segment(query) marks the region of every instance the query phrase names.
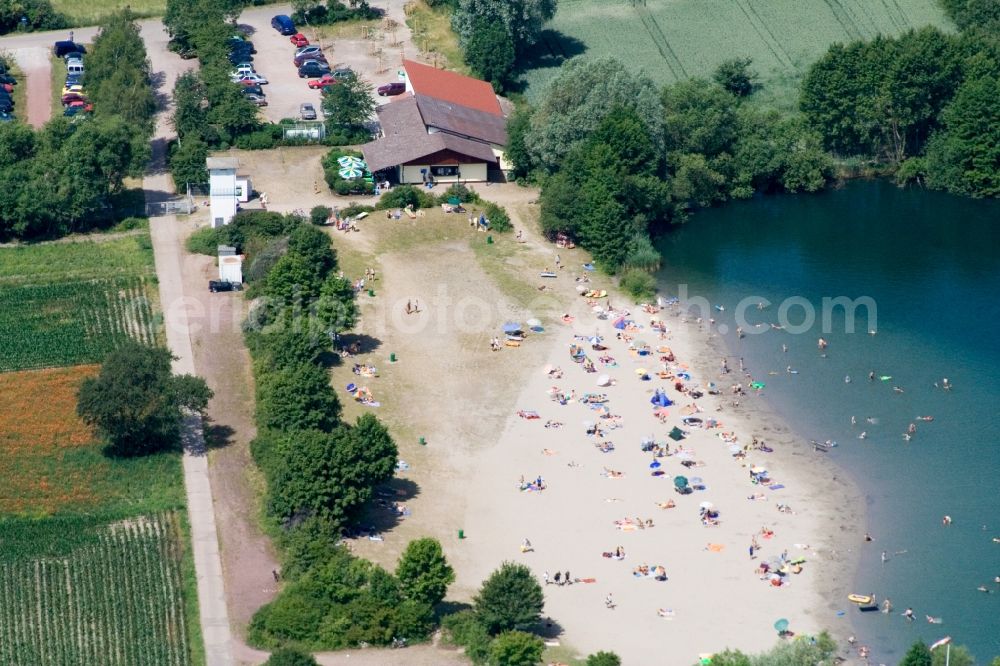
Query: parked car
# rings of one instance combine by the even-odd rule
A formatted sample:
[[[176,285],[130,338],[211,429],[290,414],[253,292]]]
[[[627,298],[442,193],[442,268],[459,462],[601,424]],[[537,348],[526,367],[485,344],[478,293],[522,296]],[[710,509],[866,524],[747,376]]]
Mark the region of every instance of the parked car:
[[[296,33],[290,37],[290,41],[294,46],[299,47],[309,46],[309,40],[301,33]]]
[[[54,43],[53,52],[56,57],[62,57],[69,53],[75,53],[86,54],[86,48],[82,45],[69,40],[64,41],[57,41]]]
[[[300,67],[305,62],[309,60],[315,60],[328,65],[326,57],[322,52],[315,52],[317,53],[312,53],[300,55],[293,58],[293,63],[296,67]]]
[[[313,103],[301,103],[299,109],[299,115],[302,120],[317,120],[317,113]]]
[[[79,84],[71,84],[67,83],[62,90],[62,95],[73,93],[77,93],[82,95],[86,94],[84,92],[83,86]]]
[[[8,98],[0,98],[0,113],[11,114],[14,109],[14,104],[12,99]]]
[[[254,94],[264,96],[265,94],[262,89],[259,85],[247,85],[243,86],[242,90],[244,94]]]
[[[236,291],[242,291],[242,285],[238,283],[234,282],[219,280],[209,280],[209,291],[213,293],[219,292]]]
[[[337,68],[332,71],[331,74],[335,79],[342,80],[352,79],[356,76],[353,70],[349,68]]]
[[[93,112],[93,104],[86,103],[74,103],[66,107],[65,107],[63,115],[66,117],[81,117]]]
[[[325,62],[321,62],[314,60],[306,60],[298,69],[298,74],[300,78],[312,78],[319,77],[329,72],[329,67]]]
[[[67,75],[77,75],[82,76],[84,73],[84,67],[81,61],[73,61],[67,64]]]
[[[0,84],[0,89],[1,89],[8,93],[12,93],[14,88],[14,86],[10,84],[2,83],[4,84]]]
[[[230,73],[231,80],[233,77],[240,78],[248,77],[257,74],[252,65],[252,64],[242,63]]]
[[[229,45],[231,49],[244,49],[248,50],[252,53],[258,53],[252,41],[246,39],[241,35],[234,35],[227,40],[227,45]]]
[[[74,102],[78,102],[87,103],[87,100],[85,96],[79,93],[74,92],[62,95],[61,99],[61,103],[65,106],[67,106]]]
[[[313,45],[305,45],[296,49],[294,55],[297,57],[306,54],[322,52],[322,48],[318,45]]]
[[[275,15],[271,21],[271,26],[281,34],[288,36],[295,34],[297,31],[291,18],[287,15]]]
[[[0,122],[13,122],[16,118],[12,113],[4,111],[5,112],[0,112]]]
[[[381,96],[395,96],[404,93],[406,89],[405,83],[401,82],[393,82],[382,85],[377,88],[377,94]]]
[[[308,81],[307,86],[312,89],[318,89],[333,85],[340,83],[340,80],[334,77],[329,72],[316,79],[312,79]]]
[[[249,73],[235,74],[230,77],[233,82],[241,83],[245,85],[261,85],[268,84],[268,79],[256,72],[251,72]]]
[[[227,58],[231,64],[236,65],[253,61],[253,57],[250,53],[246,52],[236,52],[228,55]]]
[[[13,77],[8,74],[4,73],[0,75],[0,83],[14,85],[16,86],[17,80]]]
[[[252,93],[248,93],[244,90],[245,97],[259,107],[267,106],[268,104],[265,96]]]

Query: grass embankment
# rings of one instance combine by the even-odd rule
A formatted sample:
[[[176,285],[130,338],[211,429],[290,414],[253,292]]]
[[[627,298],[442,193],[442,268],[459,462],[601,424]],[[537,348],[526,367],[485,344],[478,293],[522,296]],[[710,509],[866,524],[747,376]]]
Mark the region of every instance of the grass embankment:
[[[411,0],[406,6],[406,23],[411,29],[414,43],[420,51],[422,56],[438,67],[449,69],[465,74],[471,74],[465,63],[462,50],[456,36],[451,27],[451,10],[446,7],[431,8],[422,0]],[[412,53],[406,56],[412,58]]]
[[[68,17],[74,26],[90,26],[99,24],[101,17],[123,8],[129,7],[134,16],[142,18],[162,15],[166,8],[166,0],[88,0],[84,3],[77,0],[52,0],[54,9]]]
[[[184,484],[179,452],[125,459],[106,456],[94,432],[75,414],[79,384],[99,371],[95,363],[124,339],[137,338],[153,345],[163,338],[153,284],[153,259],[147,231],[123,237],[0,247],[0,340],[0,489],[0,663],[105,664],[127,666],[183,666],[204,664],[193,570],[186,525]]]
[[[603,0],[579,0],[560,4],[537,49],[537,68],[527,73],[528,97],[536,97],[556,72],[561,60],[582,54],[589,58],[614,56],[636,70],[641,69],[660,85],[675,82],[692,76],[709,77],[722,60],[751,56],[764,86],[756,98],[761,104],[790,110],[797,102],[799,82],[807,67],[827,50],[829,44],[882,35],[894,35],[930,24],[949,30],[952,26],[935,0],[895,0],[891,2],[803,0],[793,3],[765,3],[736,0],[732,2],[706,2],[702,0],[646,0],[640,3],[608,3]]]

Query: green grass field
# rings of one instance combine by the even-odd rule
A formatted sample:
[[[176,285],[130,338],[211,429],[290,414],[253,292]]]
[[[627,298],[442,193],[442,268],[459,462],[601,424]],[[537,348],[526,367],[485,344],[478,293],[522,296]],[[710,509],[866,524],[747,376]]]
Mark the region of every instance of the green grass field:
[[[945,27],[951,26],[935,0],[635,0],[560,0],[555,18],[548,25],[538,49],[538,66],[527,73],[528,98],[535,98],[556,73],[560,60],[580,54],[590,57],[614,56],[633,68],[641,69],[660,85],[694,76],[709,77],[723,59],[751,56],[765,86],[759,93],[760,102],[780,108],[794,107],[798,83],[806,68],[834,42],[874,37],[878,34],[892,35],[930,24]]]
[[[36,522],[9,520],[0,522],[0,663],[12,666],[99,664],[110,666],[186,666],[193,662],[188,647],[189,625],[184,611],[181,546],[184,534],[177,514],[167,513],[102,524],[87,518],[65,518]]]
[[[97,25],[100,17],[129,6],[134,15],[141,17],[161,16],[164,12],[166,7],[166,0],[88,0],[84,3],[77,0],[53,0],[52,3],[55,10],[68,16],[72,23],[77,26],[84,26]]]
[[[98,362],[124,339],[132,338],[154,345],[158,339],[153,297],[151,252],[141,243],[142,235],[103,242],[55,243],[0,249],[0,301],[5,305],[0,311],[0,338],[6,342],[0,348],[0,371]]]

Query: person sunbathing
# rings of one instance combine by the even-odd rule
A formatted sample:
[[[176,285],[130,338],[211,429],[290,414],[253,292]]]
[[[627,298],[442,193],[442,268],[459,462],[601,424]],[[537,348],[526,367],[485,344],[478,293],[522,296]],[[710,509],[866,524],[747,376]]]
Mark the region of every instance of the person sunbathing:
[[[676,504],[673,500],[666,500],[668,501],[655,503],[661,509],[666,509],[675,508]]]
[[[619,471],[613,470],[605,467],[602,475],[611,478],[616,479],[624,477],[624,473]]]
[[[552,420],[548,420],[550,421],[547,421],[544,427],[547,428],[558,428],[563,426],[563,423],[556,421]]]

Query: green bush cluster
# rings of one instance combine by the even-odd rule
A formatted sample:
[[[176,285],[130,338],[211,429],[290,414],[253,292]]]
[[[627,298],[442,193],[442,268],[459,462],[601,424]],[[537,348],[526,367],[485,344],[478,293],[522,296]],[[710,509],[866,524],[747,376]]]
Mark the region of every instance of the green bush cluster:
[[[332,191],[341,196],[356,194],[369,193],[373,188],[363,179],[352,179],[348,180],[341,177],[339,173],[340,166],[337,160],[341,157],[348,156],[362,158],[360,151],[345,149],[333,149],[325,155],[321,162],[324,173],[324,179]]]
[[[70,26],[70,21],[66,16],[56,11],[49,0],[0,0],[0,34],[5,34],[22,29],[30,31],[54,30]],[[20,22],[22,18],[27,19],[25,23]]]
[[[327,0],[325,5],[317,0],[312,6],[297,6],[291,17],[296,24],[321,25],[327,25],[340,22],[369,20],[378,19],[381,15],[379,10],[370,6],[368,0],[352,0],[349,6],[339,0]]]
[[[382,195],[376,204],[376,209],[382,210],[412,207],[414,210],[422,208],[432,208],[438,206],[438,198],[423,189],[408,185],[398,185]]]

